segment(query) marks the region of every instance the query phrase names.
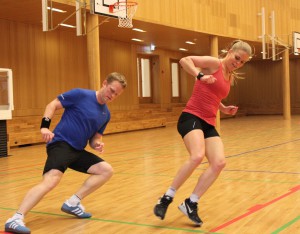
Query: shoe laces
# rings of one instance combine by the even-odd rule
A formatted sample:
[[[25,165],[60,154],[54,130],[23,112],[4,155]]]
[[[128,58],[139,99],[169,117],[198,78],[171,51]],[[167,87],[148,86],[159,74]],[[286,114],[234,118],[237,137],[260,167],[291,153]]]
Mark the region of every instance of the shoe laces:
[[[198,203],[197,202],[193,202],[189,201],[188,204],[191,209],[192,209],[192,213],[194,213],[198,211]]]

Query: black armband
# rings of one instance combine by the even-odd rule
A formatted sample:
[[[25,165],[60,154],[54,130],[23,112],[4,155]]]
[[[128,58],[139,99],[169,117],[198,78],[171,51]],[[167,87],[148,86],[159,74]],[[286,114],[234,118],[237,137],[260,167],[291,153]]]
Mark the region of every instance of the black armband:
[[[201,72],[199,72],[196,78],[199,80],[205,75]]]
[[[48,128],[49,129],[51,121],[51,119],[47,117],[44,117],[42,120],[40,129],[41,128]]]

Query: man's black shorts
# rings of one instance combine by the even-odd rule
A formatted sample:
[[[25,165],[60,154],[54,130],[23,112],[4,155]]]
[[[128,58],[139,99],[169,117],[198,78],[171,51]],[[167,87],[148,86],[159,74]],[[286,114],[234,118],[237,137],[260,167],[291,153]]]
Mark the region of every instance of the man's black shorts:
[[[93,165],[103,161],[100,157],[85,150],[77,150],[65,142],[56,142],[47,146],[47,154],[48,156],[45,165],[43,173],[44,174],[52,169],[56,169],[64,173],[68,167],[72,169],[80,172],[87,173],[87,170]]]

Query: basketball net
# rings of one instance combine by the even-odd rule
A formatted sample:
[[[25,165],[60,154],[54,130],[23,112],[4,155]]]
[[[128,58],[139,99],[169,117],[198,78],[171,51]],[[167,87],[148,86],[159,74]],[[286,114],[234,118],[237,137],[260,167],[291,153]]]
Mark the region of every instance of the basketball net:
[[[126,16],[122,16],[122,14],[119,14],[118,16],[119,22],[118,27],[127,28],[133,28],[132,19],[137,9],[138,3],[136,2],[130,2],[126,1],[128,2],[117,2],[112,5],[109,6],[109,12],[112,13],[122,11],[126,11]]]

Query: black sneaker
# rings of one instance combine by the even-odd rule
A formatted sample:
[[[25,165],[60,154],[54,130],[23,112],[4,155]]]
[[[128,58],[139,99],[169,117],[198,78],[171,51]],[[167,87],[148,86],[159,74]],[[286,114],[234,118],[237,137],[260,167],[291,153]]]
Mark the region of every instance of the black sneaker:
[[[188,198],[178,207],[180,211],[181,211],[192,221],[196,224],[196,225],[201,226],[203,223],[199,216],[198,215],[197,210],[198,212],[198,203],[194,202],[191,202],[189,198]]]
[[[158,201],[156,206],[154,208],[154,213],[155,215],[163,220],[165,216],[167,209],[169,205],[173,200],[173,198],[172,197],[167,195],[162,195],[164,196],[160,197]]]

